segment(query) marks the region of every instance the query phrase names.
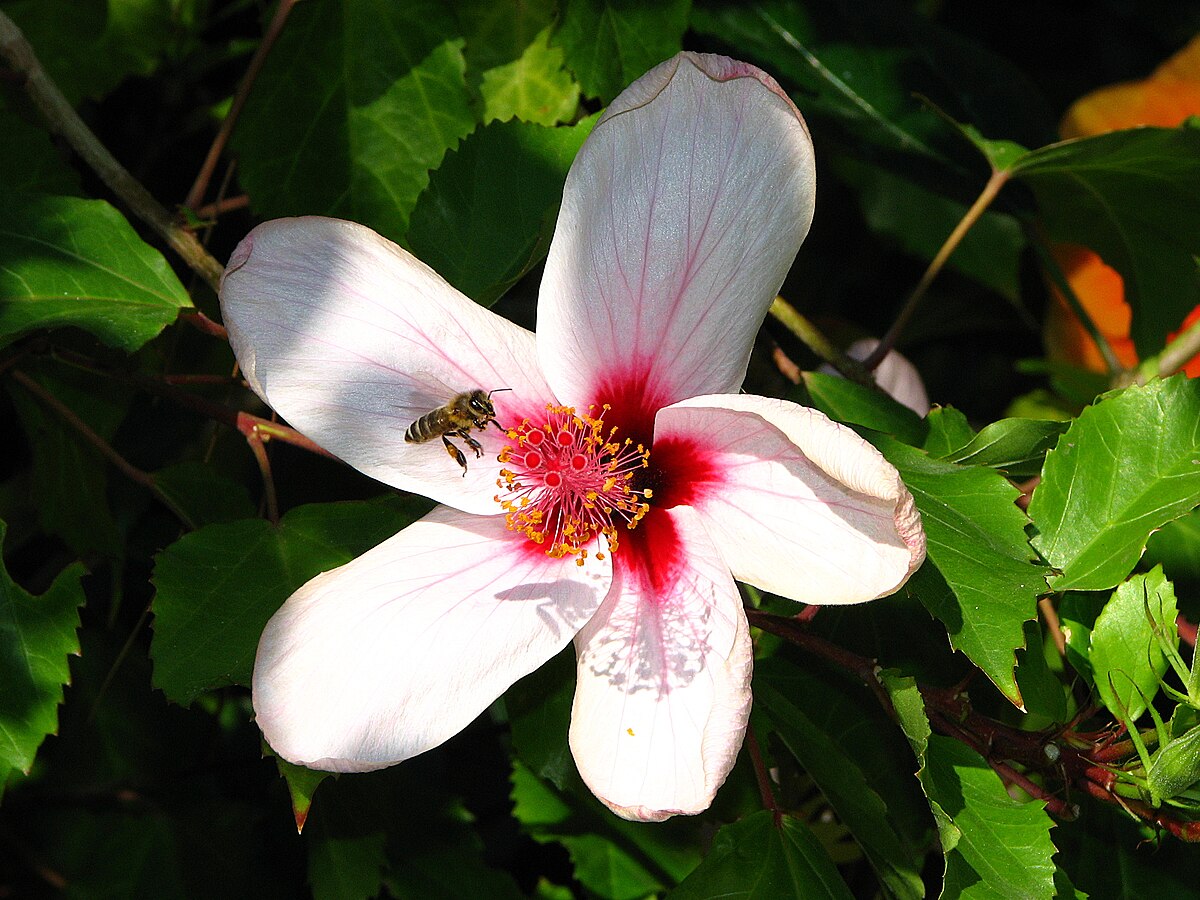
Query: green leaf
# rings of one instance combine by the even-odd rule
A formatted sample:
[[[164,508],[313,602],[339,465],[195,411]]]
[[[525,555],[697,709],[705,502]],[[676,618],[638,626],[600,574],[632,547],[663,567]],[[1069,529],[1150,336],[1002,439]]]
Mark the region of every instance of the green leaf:
[[[1046,459],[1042,479],[1027,510],[1040,531],[1032,543],[1060,573],[1050,583],[1055,590],[1103,590],[1116,586],[1132,569],[1140,557],[1150,532],[1200,505],[1200,436],[1195,423],[1200,420],[1200,383],[1180,376],[1110,393],[1079,416]]]
[[[840,376],[808,371],[802,373],[803,383],[808,392],[807,397],[796,394],[790,398],[807,405],[811,405],[837,421],[859,426],[896,437],[904,443],[920,445],[925,439],[928,426],[916,413],[876,389],[858,384]]]
[[[1025,622],[1024,627],[1026,649],[1017,651],[1018,664],[1016,671],[1017,681],[1026,710],[1031,715],[1041,717],[1042,722],[1025,722],[1026,727],[1033,728],[1066,721],[1068,713],[1067,688],[1055,675],[1047,665],[1045,642],[1038,622]]]
[[[196,462],[184,462],[167,467],[154,473],[153,477],[155,485],[189,520],[194,528],[221,522],[227,522],[253,517],[255,507],[245,486],[228,478],[212,465]]]
[[[303,3],[294,9],[251,94],[232,138],[239,155],[239,175],[256,211],[265,216],[320,214],[342,217],[366,224],[393,240],[403,240],[412,208],[445,154],[474,128],[476,120],[467,90],[463,42],[450,9],[438,2],[389,3],[384,0],[366,0],[356,3]]]
[[[756,664],[754,684],[755,712],[766,717],[779,737],[819,787],[843,825],[854,835],[891,897],[923,898],[921,836],[900,807],[913,799],[898,791],[892,780],[901,776],[911,785],[911,761],[901,742],[898,755],[880,731],[891,730],[885,716],[863,714],[861,701],[873,702],[840,685],[830,685],[775,657]]]
[[[548,126],[568,121],[574,117],[579,107],[580,88],[564,67],[563,49],[549,45],[550,26],[546,26],[534,39],[519,58],[509,63],[493,67],[483,73],[480,91],[484,101],[483,121],[516,119]]]
[[[266,623],[287,597],[315,575],[343,564],[402,529],[418,516],[413,501],[389,496],[377,501],[319,504],[299,507],[286,514],[277,527],[258,519],[211,525],[187,535],[155,556],[154,636],[150,651],[154,662],[154,684],[173,701],[187,706],[206,690],[231,684],[248,684],[259,638]]]
[[[929,433],[922,447],[932,458],[945,459],[955,451],[969,443],[975,436],[975,432],[962,412],[952,407],[942,407],[931,410],[927,418],[929,426]]]
[[[1002,781],[981,756],[956,740],[931,734],[915,682],[884,672],[881,677],[921,765],[918,775],[939,825],[946,866],[942,897],[986,898],[1005,897],[1052,897],[1055,868],[1052,859],[1056,849],[1048,834],[1053,824],[1040,801],[1019,802],[1010,797]]]
[[[546,27],[554,24],[556,13],[555,0],[457,0],[454,7],[466,41],[466,53],[469,69],[475,72],[483,72],[518,60],[535,41]]]
[[[58,707],[63,699],[63,687],[70,679],[68,656],[80,653],[76,630],[79,625],[79,609],[85,602],[80,580],[84,573],[82,565],[74,564],[60,572],[48,590],[40,596],[31,595],[14,583],[5,567],[0,566],[0,685],[0,769],[13,768],[29,773],[38,749],[45,737],[58,730]],[[4,541],[8,525],[0,520],[0,547]]]
[[[1132,723],[1141,715],[1157,693],[1168,663],[1155,636],[1156,630],[1176,647],[1179,642],[1175,624],[1176,604],[1173,587],[1157,566],[1151,573],[1134,576],[1118,587],[1097,618],[1091,637],[1090,661],[1096,688],[1107,708],[1120,720]]]
[[[110,507],[108,496],[110,463],[61,416],[18,382],[10,381],[8,386],[33,456],[31,496],[42,529],[61,538],[78,556],[118,559],[125,553],[124,540]],[[47,362],[37,364],[30,360],[21,370],[103,440],[111,440],[128,411],[128,398],[108,382],[98,382],[93,374]]]
[[[101,99],[129,75],[150,75],[176,35],[178,3],[173,0],[25,0],[5,5],[5,11],[20,27],[51,77],[73,104],[85,97]]]
[[[1014,177],[1033,190],[1045,230],[1051,238],[1089,246],[1123,276],[1126,299],[1134,311],[1130,335],[1143,358],[1161,350],[1169,333],[1178,329],[1181,321],[1200,301],[1200,284],[1195,257],[1200,256],[1200,130],[1141,128],[1056,144],[1028,153],[1011,168]]]
[[[549,128],[522,122],[493,123],[479,129],[450,154],[435,173],[412,215],[409,241],[414,253],[465,294],[488,306],[546,255],[568,168],[595,120],[590,119],[571,128]]]
[[[9,197],[0,207],[0,347],[33,330],[72,326],[81,327],[109,345],[132,353],[176,319],[179,308],[191,306],[190,298],[161,255],[140,239],[124,218],[107,203],[70,197]]]
[[[32,124],[12,111],[0,106],[0,133],[6,137],[0,144],[0,182],[9,198],[19,193],[40,193],[72,195],[80,192],[80,181],[78,173],[67,165],[45,129]]]
[[[1090,687],[1094,682],[1092,666],[1090,659],[1092,633],[1094,628],[1096,619],[1102,607],[1102,599],[1099,594],[1077,591],[1063,593],[1058,604],[1058,612],[1062,631],[1066,645],[1066,659]]]
[[[966,465],[984,466],[998,470],[1011,478],[1029,478],[1040,474],[1046,453],[1055,446],[1059,438],[1067,429],[1067,423],[1041,419],[1010,418],[1000,420],[986,426],[966,444],[943,456],[945,460]]]
[[[290,763],[276,755],[275,760],[280,775],[287,784],[292,806],[293,815],[298,833],[302,833],[310,811],[314,794],[319,785],[334,773],[314,770]]]
[[[786,816],[776,827],[771,811],[763,810],[718,831],[710,851],[699,867],[675,890],[667,896],[672,900],[697,900],[716,897],[767,900],[784,897],[823,898],[849,898],[853,896],[824,849],[805,824]]]
[[[913,577],[912,588],[929,611],[946,625],[953,646],[966,654],[1015,706],[1023,703],[1014,674],[1015,650],[1024,646],[1023,623],[1035,617],[1037,598],[1046,588],[1044,568],[1030,560],[1033,555],[1025,536],[1026,518],[1013,502],[1019,493],[1006,479],[990,469],[963,467],[930,459],[919,451],[882,437],[873,441],[900,472],[920,511],[927,539],[928,563]]]
[[[1200,725],[1171,741],[1155,753],[1146,779],[1154,796],[1170,799],[1178,795],[1200,781]]]
[[[700,863],[699,838],[696,820],[677,818],[665,823],[638,823],[616,818],[591,795],[573,771],[568,793],[558,793],[517,761],[512,776],[514,808],[513,814],[532,838],[540,843],[560,843],[566,848],[574,865],[574,877],[595,895],[616,900],[634,900],[662,890],[681,880]]]
[[[871,228],[895,241],[902,250],[924,261],[931,261],[967,211],[967,205],[941,196],[928,189],[879,167],[843,158],[837,161],[837,172],[856,189],[863,214]],[[946,263],[948,267],[989,288],[1014,304],[1020,299],[1019,259],[1026,242],[1019,223],[1010,215],[988,211],[973,225]]]
[[[586,94],[607,104],[625,87],[652,67],[680,51],[691,0],[664,0],[650,5],[634,0],[564,0],[558,29],[553,42],[563,49],[568,67],[573,71]]]

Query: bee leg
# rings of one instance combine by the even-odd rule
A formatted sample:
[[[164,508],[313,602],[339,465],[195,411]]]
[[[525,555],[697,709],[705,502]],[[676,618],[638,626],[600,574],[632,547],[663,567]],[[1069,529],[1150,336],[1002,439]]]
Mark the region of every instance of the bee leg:
[[[474,439],[468,431],[465,429],[457,433],[471,448],[474,451],[476,458],[481,458],[483,455],[482,445],[478,441]]]
[[[443,435],[442,439],[448,454],[463,468],[463,477],[465,477],[467,470],[467,464],[465,456],[459,448],[451,442],[447,436]]]

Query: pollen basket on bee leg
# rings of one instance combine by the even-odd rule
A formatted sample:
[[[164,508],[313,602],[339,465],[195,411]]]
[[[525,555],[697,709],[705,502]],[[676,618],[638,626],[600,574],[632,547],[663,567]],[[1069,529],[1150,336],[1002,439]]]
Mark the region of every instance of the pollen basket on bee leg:
[[[496,499],[505,511],[508,528],[522,533],[555,557],[574,555],[578,564],[583,565],[591,543],[603,534],[609,552],[617,551],[620,528],[634,528],[649,510],[650,490],[637,487],[635,477],[649,465],[649,451],[644,445],[617,437],[615,428],[605,429],[603,418],[609,407],[590,407],[585,415],[570,407],[549,405],[543,422],[526,419],[507,433],[510,441],[499,454],[501,469]],[[604,558],[602,550],[594,555]]]

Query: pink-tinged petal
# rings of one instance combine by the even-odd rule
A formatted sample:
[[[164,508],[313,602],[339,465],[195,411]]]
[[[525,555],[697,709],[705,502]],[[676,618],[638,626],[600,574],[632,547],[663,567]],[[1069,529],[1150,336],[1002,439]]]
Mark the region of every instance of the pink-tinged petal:
[[[460,393],[476,389],[511,388],[492,397],[500,423],[507,425],[544,409],[553,399],[537,367],[534,335],[470,301],[412,255],[362,225],[333,219],[311,217],[270,221],[253,230],[235,250],[222,280],[222,313],[241,369],[252,388],[294,427],[364,473],[393,486],[426,495],[466,511],[483,514],[500,512],[493,499],[499,468],[496,458],[505,440],[497,427],[475,433],[485,454],[478,460],[460,440],[458,444],[469,458],[466,477],[438,438],[423,444],[406,444],[405,431],[412,422]]]
[[[593,792],[615,813],[630,820],[659,821],[677,814],[696,814],[707,808],[732,767],[744,736],[751,700],[752,646],[740,597],[726,565],[693,511],[685,507],[668,511],[654,510],[635,531],[623,537],[615,558],[612,590],[601,608],[576,638],[578,681],[572,714],[570,745],[582,778]]]
[[[611,583],[610,564],[592,559],[582,568],[572,558],[554,559],[506,529],[501,518],[475,517],[442,507],[349,564],[316,577],[292,596],[270,620],[261,638],[253,676],[253,700],[257,721],[270,746],[287,761],[329,771],[367,771],[391,765],[439,745],[465,727],[509,686],[561,650],[600,605]]]
[[[537,344],[545,373],[561,400],[578,406],[593,402],[621,402],[628,418],[695,394],[736,391],[744,376],[753,339],[807,232],[814,211],[815,177],[811,139],[800,114],[772,78],[754,67],[717,56],[683,53],[651,70],[618,97],[587,139],[569,174],[541,288]]]
[[[922,417],[929,413],[930,405],[924,382],[916,368],[905,356],[893,349],[886,354],[873,373],[876,384],[887,394]],[[859,361],[865,360],[878,346],[879,340],[875,338],[863,338],[852,343],[845,351],[848,356]],[[837,370],[827,364],[820,367],[821,373],[838,375]]]
[[[878,451],[848,428],[833,422],[819,412],[785,401],[749,395],[695,397],[658,412],[651,462],[671,479],[654,500],[661,505],[688,504],[696,509],[735,578],[782,596],[813,605],[863,602],[896,592],[925,558],[925,538],[917,510],[897,471]]]

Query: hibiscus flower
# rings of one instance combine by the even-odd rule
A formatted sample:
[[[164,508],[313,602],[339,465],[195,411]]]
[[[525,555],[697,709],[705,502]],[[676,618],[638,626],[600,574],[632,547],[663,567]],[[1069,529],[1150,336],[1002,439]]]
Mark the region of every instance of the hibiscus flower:
[[[220,294],[233,348],[250,387],[295,427],[361,471],[391,486],[437,499],[436,510],[359,558],[304,585],[274,615],[261,637],[252,684],[256,719],[272,749],[292,763],[333,771],[366,771],[392,765],[438,745],[460,731],[507,688],[574,640],[578,663],[569,745],[585,783],[614,812],[631,819],[654,820],[705,810],[736,759],[749,715],[752,647],[736,579],[804,603],[855,603],[897,591],[924,557],[924,537],[913,502],[894,469],[869,444],[817,412],[782,400],[739,394],[753,338],[809,227],[815,202],[812,144],[802,117],[773,79],[752,66],[721,57],[683,53],[651,70],[618,97],[599,121],[571,167],[541,287],[536,335],[474,304],[410,254],[359,224],[314,217],[270,221],[252,231],[232,255]],[[468,460],[465,473],[439,442],[406,443],[409,424],[463,392],[501,390],[492,395],[497,426],[472,431],[481,453],[454,437]]]

